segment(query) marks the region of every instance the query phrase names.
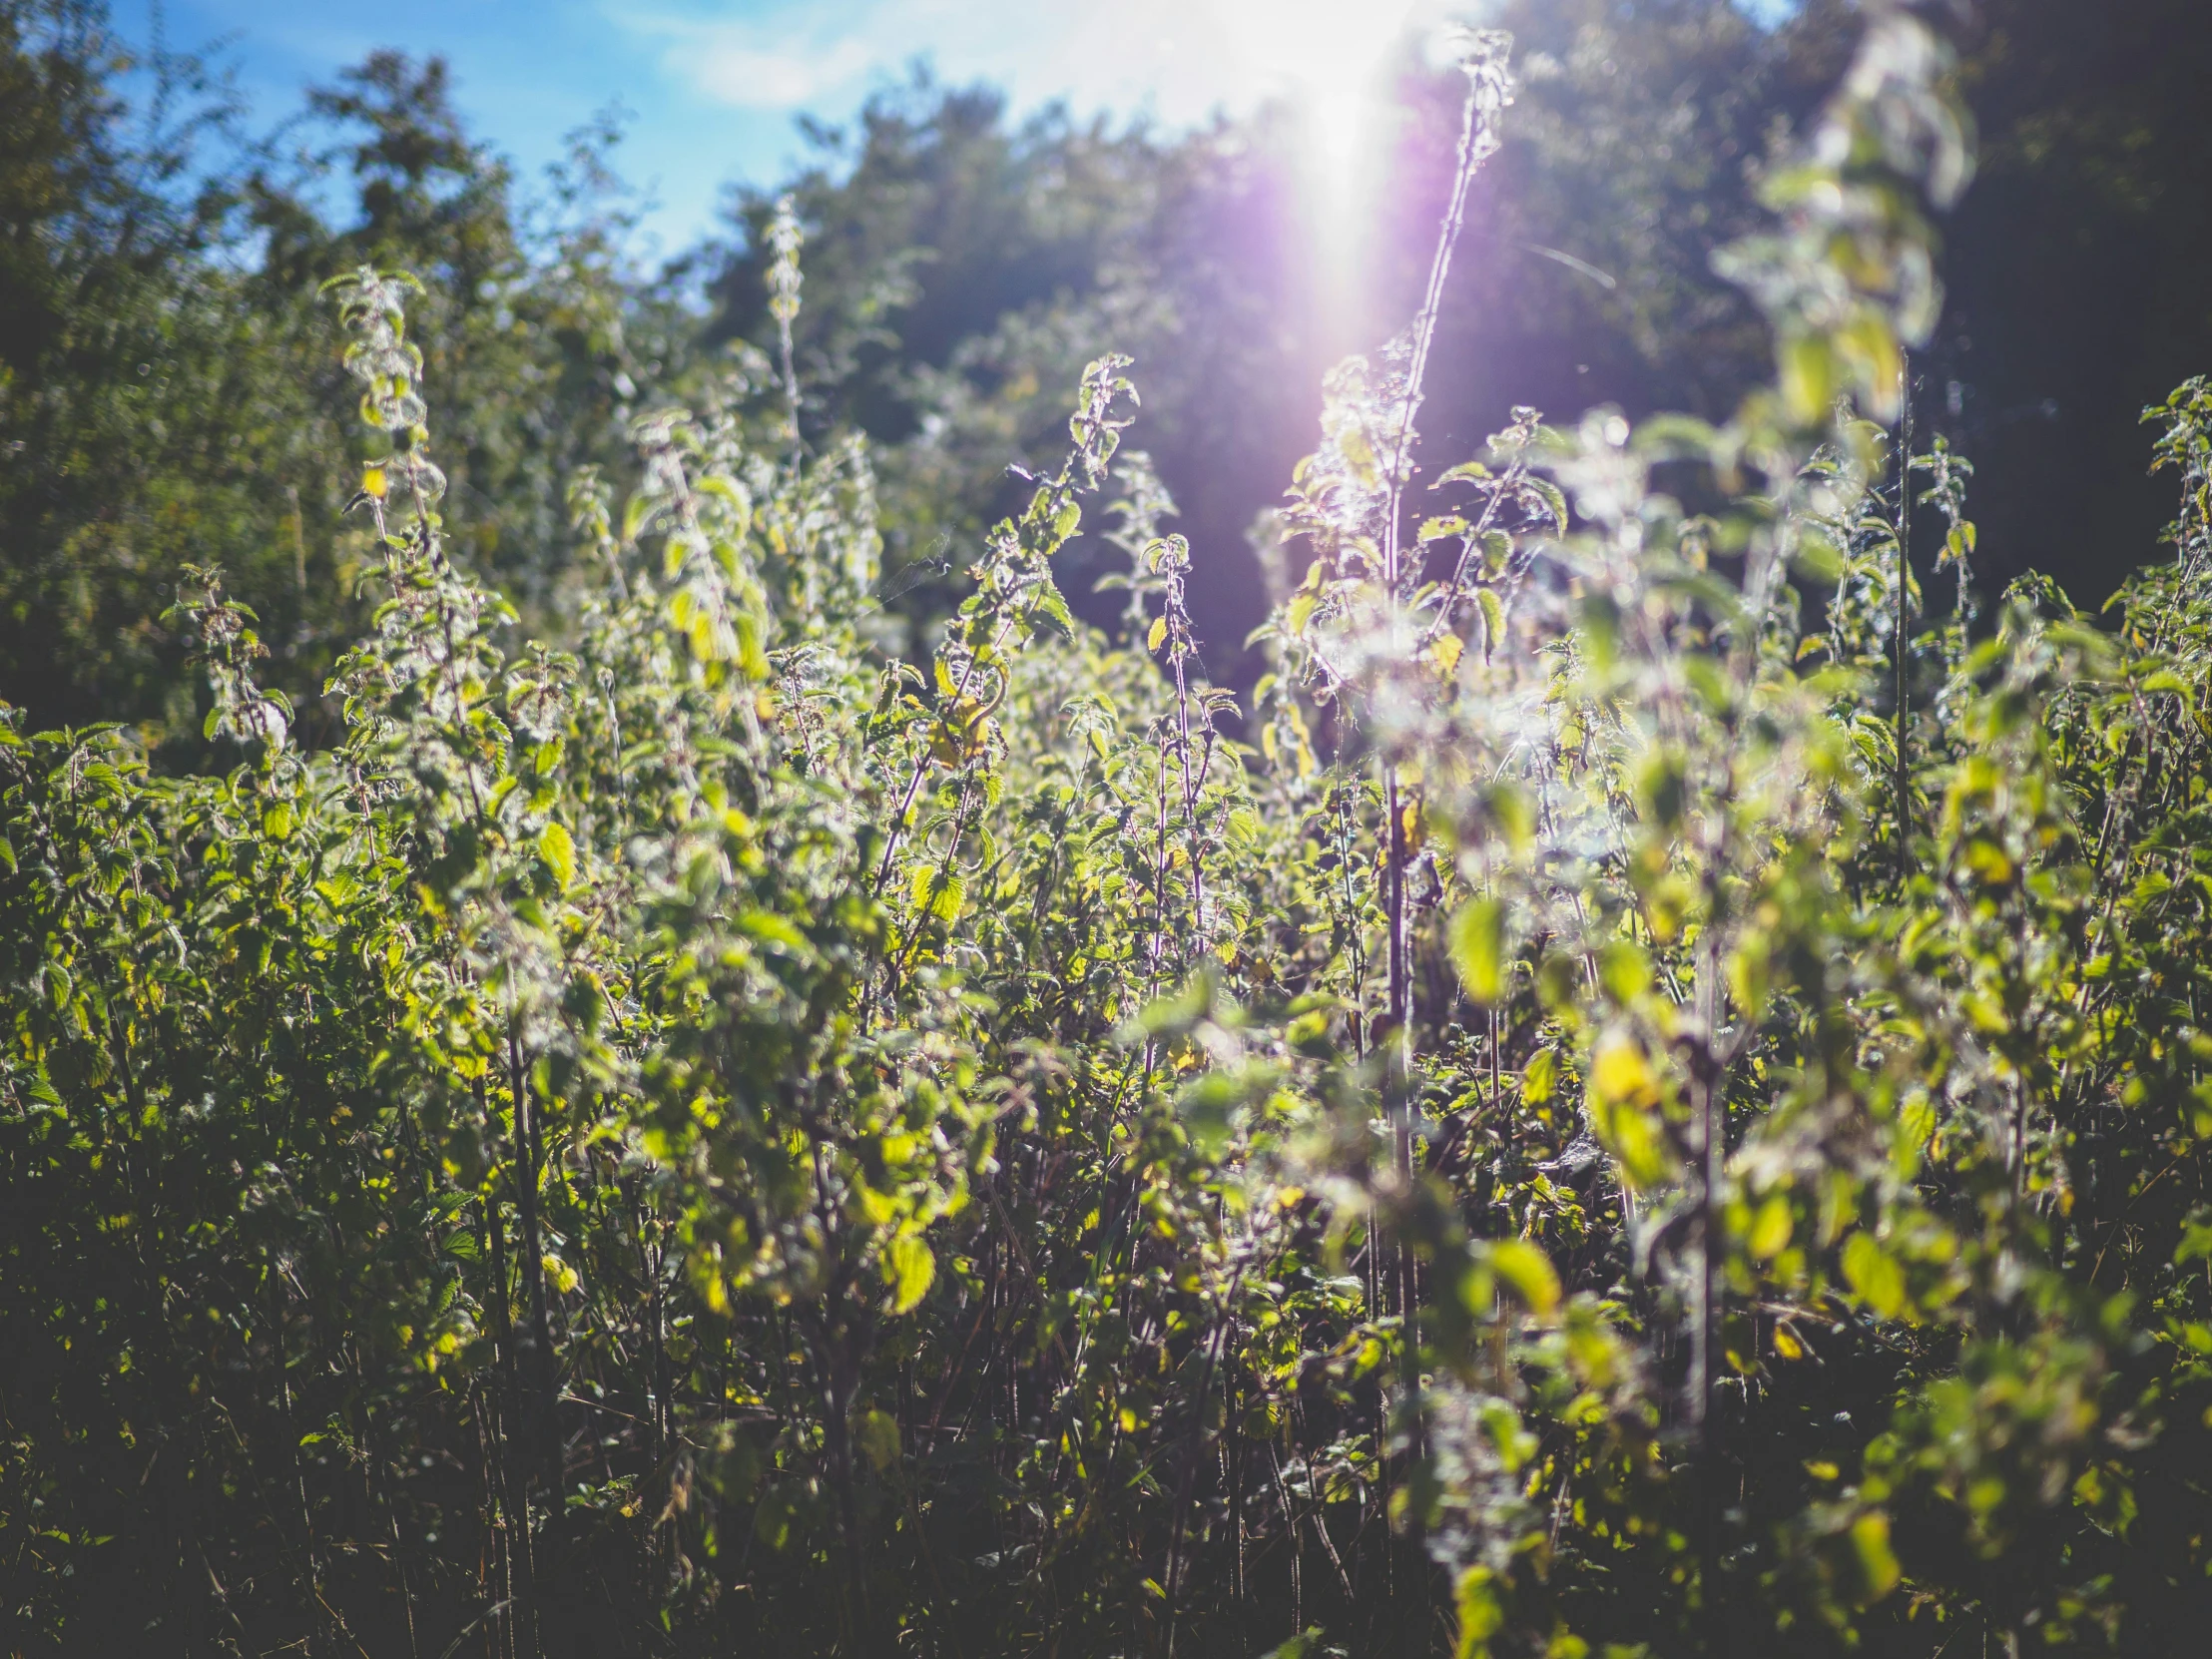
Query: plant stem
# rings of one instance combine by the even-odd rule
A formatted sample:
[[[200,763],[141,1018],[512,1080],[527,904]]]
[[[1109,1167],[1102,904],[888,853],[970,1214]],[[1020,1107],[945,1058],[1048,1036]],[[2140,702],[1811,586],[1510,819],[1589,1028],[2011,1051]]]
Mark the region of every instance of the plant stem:
[[[1901,369],[1901,421],[1896,460],[1898,469],[1895,532],[1897,552],[1896,610],[1894,627],[1895,787],[1900,881],[1911,874],[1911,812],[1908,756],[1909,712],[1908,655],[1908,601],[1911,572],[1910,558],[1913,415],[1910,358]]]
[[[551,1519],[559,1516],[565,1479],[557,1415],[555,1375],[545,1290],[538,1192],[542,1150],[517,1039],[510,1029],[507,1045],[516,1155],[518,1210],[522,1228],[522,1271],[527,1283],[530,1313],[528,1373],[521,1381],[531,1389],[535,1432],[547,1485]]]

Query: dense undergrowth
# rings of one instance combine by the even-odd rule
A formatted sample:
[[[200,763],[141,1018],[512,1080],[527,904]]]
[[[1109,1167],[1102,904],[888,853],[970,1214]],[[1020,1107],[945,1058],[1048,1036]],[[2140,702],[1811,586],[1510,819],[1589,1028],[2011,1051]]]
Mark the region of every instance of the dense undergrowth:
[[[407,278],[366,268],[333,283],[372,448],[352,510],[388,597],[333,675],[343,731],[318,745],[255,679],[256,621],[196,570],[184,601],[228,773],[158,772],[126,730],[0,731],[0,951],[6,954],[0,1527],[10,1651],[219,1653],[1626,1653],[2183,1651],[2204,1620],[2212,1299],[2201,1015],[2212,755],[2212,391],[2193,383],[2156,415],[2183,497],[2174,557],[2132,581],[2104,626],[2034,582],[1975,618],[1964,459],[1884,429],[1934,307],[1929,223],[1969,169],[1937,44],[1908,10],[1873,6],[1855,65],[1772,197],[1776,228],[1729,259],[1776,332],[1778,379],[1728,422],[1518,419],[1472,461],[1415,460],[1414,415],[1465,187],[1510,115],[1503,42],[1472,41],[1459,184],[1423,311],[1389,353],[1340,369],[1284,521],[1309,572],[1261,634],[1272,670],[1242,712],[1200,675],[1180,540],[1146,459],[1120,447],[1138,389],[1114,355],[1083,375],[1064,458],[972,554],[966,598],[918,663],[891,656],[866,445],[801,439],[793,362],[745,356],[691,401],[639,417],[627,489],[580,470],[568,496],[593,588],[563,645],[515,648],[447,522]],[[1127,559],[1127,645],[1073,618],[1052,561],[1086,530]],[[1897,547],[1912,497],[1944,520],[1958,603],[1927,613]],[[787,330],[803,299],[801,235],[785,221],[769,280]]]

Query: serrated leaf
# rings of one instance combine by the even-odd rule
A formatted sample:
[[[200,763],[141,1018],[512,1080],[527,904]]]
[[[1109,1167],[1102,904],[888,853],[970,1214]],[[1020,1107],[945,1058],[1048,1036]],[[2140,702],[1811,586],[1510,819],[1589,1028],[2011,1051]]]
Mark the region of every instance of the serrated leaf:
[[[1483,618],[1485,630],[1485,658],[1497,650],[1504,642],[1504,621],[1502,601],[1494,589],[1486,587],[1477,590],[1477,602]]]
[[[1564,535],[1568,530],[1569,518],[1565,497],[1558,487],[1547,479],[1531,478],[1526,481],[1526,487],[1537,496],[1558,534]]]
[[[1047,576],[1041,582],[1036,600],[1036,610],[1053,625],[1055,630],[1064,641],[1072,643],[1075,637],[1075,622],[1066,601],[1054,582]]]
[[[926,865],[915,867],[909,878],[910,893],[914,906],[947,923],[957,920],[963,908],[966,884],[962,876]]]
[[[892,1313],[904,1314],[912,1310],[927,1292],[935,1276],[935,1259],[928,1245],[917,1235],[906,1233],[894,1238],[885,1254],[886,1275],[890,1283]]]
[[[574,881],[576,862],[573,839],[569,831],[559,823],[549,823],[538,835],[537,848],[540,857],[554,876],[559,886],[565,890]]]

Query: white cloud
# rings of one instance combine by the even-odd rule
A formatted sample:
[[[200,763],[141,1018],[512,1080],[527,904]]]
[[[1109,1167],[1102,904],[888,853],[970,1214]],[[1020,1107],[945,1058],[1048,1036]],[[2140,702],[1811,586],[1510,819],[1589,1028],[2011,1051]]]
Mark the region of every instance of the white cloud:
[[[800,44],[756,45],[725,36],[670,48],[670,67],[717,101],[737,108],[784,111],[801,109],[816,101],[836,94],[877,65],[876,54],[867,42],[848,38],[819,49]]]
[[[899,34],[896,4],[842,5],[784,3],[743,8],[743,15],[700,15],[694,12],[646,12],[603,0],[607,21],[630,34],[660,44],[663,66],[672,79],[722,106],[746,111],[793,112],[841,101],[864,86],[897,52],[892,42]]]
[[[732,5],[647,14],[603,0],[611,23],[665,43],[664,63],[674,77],[715,102],[742,109],[789,111],[848,102],[919,56],[927,56],[947,81],[990,80],[1006,87],[1023,108],[1063,97],[1080,112],[1147,113],[1176,125],[1202,120],[1219,108],[1241,113],[1267,97],[1329,90],[1342,97],[1369,74],[1400,29],[1437,11],[1435,0],[1121,0],[1112,6],[1086,0],[740,0]]]

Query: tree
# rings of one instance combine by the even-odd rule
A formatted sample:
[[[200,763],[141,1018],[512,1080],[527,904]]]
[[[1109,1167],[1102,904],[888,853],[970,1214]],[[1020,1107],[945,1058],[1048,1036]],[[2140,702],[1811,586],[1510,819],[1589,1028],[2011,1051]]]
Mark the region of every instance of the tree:
[[[185,641],[161,624],[176,567],[190,559],[223,566],[273,645],[276,678],[307,715],[340,644],[361,622],[362,549],[341,520],[353,442],[313,285],[332,269],[370,258],[416,265],[438,277],[439,366],[470,413],[471,442],[454,460],[454,481],[479,507],[470,552],[537,618],[557,610],[565,568],[563,478],[578,465],[620,457],[619,420],[640,375],[679,372],[692,338],[675,305],[623,263],[621,200],[603,163],[612,133],[583,133],[547,204],[519,209],[504,169],[462,134],[446,99],[444,68],[382,53],[310,100],[303,155],[248,146],[199,64],[171,56],[153,64],[161,90],[147,112],[133,111],[114,88],[130,62],[94,5],[40,3],[10,7],[0,45],[21,98],[11,98],[7,371],[8,475],[0,497],[6,695],[48,722],[131,721],[189,765],[206,712],[182,671]],[[352,179],[358,223],[324,224],[317,181],[335,166]]]

